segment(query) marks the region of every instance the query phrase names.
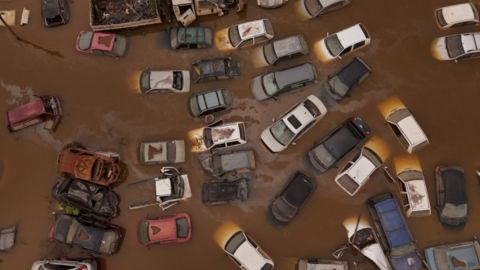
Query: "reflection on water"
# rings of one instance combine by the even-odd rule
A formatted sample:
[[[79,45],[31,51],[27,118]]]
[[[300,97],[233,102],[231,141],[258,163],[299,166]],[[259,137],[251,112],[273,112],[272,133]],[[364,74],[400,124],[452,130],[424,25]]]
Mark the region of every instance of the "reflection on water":
[[[127,82],[129,87],[134,93],[141,94],[140,86],[139,84],[142,71],[134,71],[128,78]]]
[[[419,160],[417,156],[404,154],[405,155],[396,156],[394,159],[394,164],[396,173],[398,174],[403,171],[410,170],[417,170],[422,171],[421,165]]]
[[[215,34],[214,40],[216,48],[220,51],[229,51],[234,49],[230,44],[228,37],[228,28],[224,28],[224,29],[217,31]]]
[[[238,226],[238,225],[230,221],[225,221],[218,227],[213,236],[215,241],[219,246],[222,250],[223,249],[226,243],[233,234],[237,232],[242,229]]]

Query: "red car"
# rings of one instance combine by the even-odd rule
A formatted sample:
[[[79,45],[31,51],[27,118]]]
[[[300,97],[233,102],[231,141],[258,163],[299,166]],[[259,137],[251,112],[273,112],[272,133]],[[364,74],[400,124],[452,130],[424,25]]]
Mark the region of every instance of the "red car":
[[[191,222],[189,214],[183,213],[165,216],[154,219],[145,218],[139,222],[137,230],[138,241],[143,245],[147,246],[153,244],[181,243],[189,241],[191,238]]]
[[[59,123],[62,115],[62,110],[60,101],[57,97],[51,96],[39,96],[31,102],[24,104],[6,112],[7,127],[11,132],[20,130],[27,127],[44,122],[45,122],[45,129],[54,130]]]
[[[127,41],[126,37],[119,35],[108,33],[101,32],[81,31],[77,37],[76,46],[76,50],[81,52],[104,55],[115,56],[119,57],[125,55],[127,48]]]

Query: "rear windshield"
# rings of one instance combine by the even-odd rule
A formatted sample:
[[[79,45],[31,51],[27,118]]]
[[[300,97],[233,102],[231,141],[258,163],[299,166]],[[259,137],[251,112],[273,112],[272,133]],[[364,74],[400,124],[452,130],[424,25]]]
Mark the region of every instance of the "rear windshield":
[[[307,110],[314,118],[321,115],[321,113],[317,106],[311,101],[307,99],[304,103],[304,106]]]
[[[176,233],[178,238],[185,238],[188,236],[189,230],[189,226],[187,218],[179,218],[177,219],[176,220]]]
[[[246,239],[241,231],[239,231],[231,237],[228,241],[225,246],[225,250],[230,253],[233,255],[240,245],[246,241]]]
[[[178,90],[182,90],[183,86],[183,75],[181,71],[173,71],[173,82],[172,84],[173,88],[177,89]]]
[[[237,47],[240,43],[241,42],[241,38],[239,33],[238,26],[232,26],[234,27],[230,27],[228,31],[228,37],[230,42],[233,47]]]

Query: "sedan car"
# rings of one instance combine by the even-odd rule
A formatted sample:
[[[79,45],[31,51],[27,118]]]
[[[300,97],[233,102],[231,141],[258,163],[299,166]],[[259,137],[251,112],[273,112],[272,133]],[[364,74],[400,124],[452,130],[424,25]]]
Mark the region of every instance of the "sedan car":
[[[232,201],[238,200],[239,201],[247,201],[249,194],[248,179],[243,178],[235,181],[229,181],[225,180],[221,181],[211,181],[203,183],[202,188],[202,202],[207,205],[215,205],[226,204]]]
[[[207,59],[199,60],[192,63],[191,69],[192,77],[192,81],[196,83],[218,80],[232,79],[236,76],[240,76],[240,68],[239,64],[235,60],[230,57],[220,57],[222,58]]]
[[[381,158],[371,149],[367,147],[363,147],[359,154],[358,154],[350,161],[349,161],[337,175],[335,178],[335,181],[339,187],[352,197],[359,191],[362,186],[366,184],[370,177],[376,169],[380,167],[383,162]]]
[[[185,160],[185,144],[183,140],[173,140],[169,141],[159,141],[141,142],[138,146],[137,151],[137,155],[139,163],[143,165],[154,165],[172,163],[183,163]]]
[[[437,38],[433,41],[432,45],[432,49],[433,55],[436,59],[441,61],[450,60],[458,61],[458,60],[466,58],[475,58],[480,57],[480,32],[471,32],[469,33],[464,33],[454,34]]]
[[[295,89],[314,83],[317,78],[317,73],[315,67],[309,63],[306,63],[294,66],[274,72],[272,72],[258,76],[252,79],[251,84],[251,91],[257,100],[264,100]]]
[[[259,19],[261,20],[250,21],[235,25],[228,28],[228,45],[233,48],[243,47],[261,43],[273,38],[274,36],[273,28],[270,20],[266,19]]]
[[[231,92],[225,89],[221,88],[222,89],[217,89],[204,91],[195,93],[189,98],[189,111],[193,117],[199,117],[220,112],[225,111],[231,108],[233,102],[233,98]]]
[[[461,227],[466,224],[468,216],[468,205],[464,172],[463,168],[456,166],[437,166],[435,170],[436,194],[437,208],[440,221],[442,224],[448,227]]]
[[[272,152],[280,152],[286,149],[291,143],[297,139],[307,131],[327,113],[327,109],[320,99],[313,95],[309,95],[305,100],[296,105],[283,115],[276,122],[261,133],[261,139],[264,145]]]
[[[81,31],[77,37],[76,46],[76,50],[80,52],[87,53],[119,57],[125,55],[127,48],[127,40],[124,36],[116,34],[101,32]]]
[[[171,49],[193,49],[208,48],[212,46],[213,42],[213,33],[211,29],[206,27],[176,27],[169,30],[170,43]]]
[[[311,180],[307,176],[300,172],[297,172],[295,175],[285,187],[279,195],[275,198],[270,207],[270,213],[274,223],[280,226],[284,226],[291,222],[298,213],[305,203],[307,199],[311,196],[316,187],[316,182]]]
[[[189,136],[193,144],[192,148],[192,152],[202,152],[210,150],[215,149],[229,148],[242,145],[247,143],[246,136],[245,128],[245,124],[241,122],[223,123],[223,121],[218,121],[206,127],[200,128],[189,132]]]
[[[269,65],[273,65],[283,59],[287,59],[298,56],[305,55],[309,54],[309,48],[307,43],[303,35],[295,35],[269,42],[263,46],[262,52],[265,60]]]
[[[476,7],[474,3],[470,2],[465,2],[467,3],[462,3],[439,8],[435,10],[435,14],[439,27],[443,29],[447,29],[453,27],[461,26],[466,25],[479,24],[479,15]]]
[[[179,214],[169,215],[154,219],[148,218],[142,219],[139,223],[137,229],[137,236],[138,240],[142,245],[147,246],[153,244],[183,243],[187,242],[191,239],[192,229],[191,220],[189,215],[185,213],[181,213]]]
[[[333,167],[336,163],[356,147],[364,142],[369,136],[371,132],[367,124],[359,117],[354,117],[347,120],[337,127],[328,135],[323,139],[312,149],[308,152],[306,157],[310,164],[317,172],[322,173]]]
[[[326,13],[339,9],[349,4],[350,4],[350,0],[301,0],[301,4],[300,4],[304,12],[303,13],[309,18],[314,18]]]
[[[44,22],[44,27],[52,27],[67,24],[70,18],[70,12],[67,0],[42,0],[42,15]]]
[[[223,249],[229,257],[236,263],[239,268],[246,270],[270,270],[273,268],[274,264],[272,260],[252,239],[248,237],[246,233],[240,230],[231,235],[225,244]]]
[[[140,76],[140,90],[142,94],[149,94],[163,92],[181,93],[185,93],[190,91],[190,74],[188,70],[165,70],[147,69],[142,72]]]
[[[31,270],[97,270],[97,263],[95,259],[68,259],[50,260],[46,260],[36,261],[32,264]]]
[[[72,246],[76,246],[102,255],[112,255],[118,252],[122,238],[121,230],[116,226],[110,224],[100,223],[96,221],[82,219],[68,215],[61,214],[57,219],[50,231],[49,237],[51,241],[55,240],[55,241]]]
[[[119,209],[118,210],[119,198],[115,192],[108,188],[85,181],[79,180],[66,176],[60,176],[52,189],[52,197],[64,204],[72,206],[81,210],[85,214],[90,214],[104,218],[110,219],[118,215]]]
[[[336,58],[340,58],[344,55],[352,51],[356,50],[365,46],[369,45],[371,39],[368,33],[365,28],[362,24],[357,24],[342,30],[336,33],[328,35],[327,37],[319,41],[319,49],[322,61],[328,61],[332,60]]]
[[[387,123],[394,133],[403,147],[407,150],[408,153],[412,153],[428,145],[429,141],[425,133],[412,114],[407,108],[399,106],[400,107],[393,108],[388,114],[386,118]]]

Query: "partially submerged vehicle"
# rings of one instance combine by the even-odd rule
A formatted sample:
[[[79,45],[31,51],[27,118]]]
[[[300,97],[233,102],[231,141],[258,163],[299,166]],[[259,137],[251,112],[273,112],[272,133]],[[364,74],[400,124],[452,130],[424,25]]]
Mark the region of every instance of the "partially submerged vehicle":
[[[183,140],[170,140],[166,141],[152,141],[142,142],[138,144],[137,153],[137,157],[140,164],[145,165],[153,165],[173,163],[181,163],[185,162],[185,144]]]
[[[211,29],[206,27],[177,27],[169,29],[170,45],[172,49],[195,49],[208,48],[213,45],[213,33]]]
[[[241,122],[224,123],[220,120],[206,127],[201,128],[193,130],[189,134],[191,140],[193,144],[192,148],[192,152],[202,152],[207,151],[213,149],[228,148],[241,145],[246,143],[245,123]]]
[[[314,258],[310,258],[306,259],[299,259],[297,262],[295,270],[347,270],[349,269],[347,261],[340,261],[326,260]]]
[[[189,25],[197,19],[194,4],[194,0],[171,0],[171,6],[175,17],[177,22],[181,23],[184,27]]]
[[[67,258],[69,259],[55,259],[51,260],[51,259],[35,261],[32,266],[30,270],[97,270],[98,265],[96,260],[92,258],[93,259],[73,259]]]
[[[300,5],[302,8],[304,12],[302,13],[304,14],[309,18],[313,18],[321,16],[321,15],[341,8],[349,4],[350,4],[350,0],[301,0],[301,4]]]
[[[408,153],[412,153],[428,145],[429,141],[426,135],[423,130],[408,109],[404,107],[397,107],[390,111],[387,115],[386,120],[392,130],[402,145],[407,151]]]
[[[225,89],[221,88],[222,89],[217,89],[204,91],[195,93],[189,98],[189,111],[193,117],[197,117],[210,115],[228,110],[232,107],[233,99],[231,92]]]
[[[437,166],[435,169],[436,195],[436,207],[440,221],[444,225],[450,227],[461,227],[466,224],[469,210],[466,189],[466,182],[463,168],[456,166]]]
[[[192,226],[190,216],[186,213],[181,213],[172,215],[164,216],[157,218],[144,218],[138,223],[137,230],[137,238],[140,243],[145,246],[148,246],[152,244],[159,244],[182,243],[187,242],[191,239],[192,231]]]
[[[121,35],[103,32],[81,31],[78,36],[76,42],[76,49],[78,52],[109,56],[118,57],[124,56],[127,50],[127,41],[126,37]]]
[[[150,94],[164,92],[181,93],[185,93],[190,91],[190,74],[188,70],[165,70],[151,69],[147,69],[141,72],[139,83],[141,94]]]
[[[427,263],[431,270],[447,270],[478,269],[480,268],[480,245],[476,237],[471,241],[469,241],[442,245],[426,248],[424,251]]]
[[[468,25],[475,25],[479,23],[479,16],[478,11],[474,3],[470,2],[455,4],[439,8],[435,10],[435,14],[436,18],[438,24],[441,29],[447,29],[453,27],[463,26]]]
[[[240,268],[246,270],[270,270],[273,268],[274,264],[271,258],[261,249],[259,245],[252,240],[244,231],[240,230],[233,233],[226,242],[223,248],[225,252],[232,261]]]
[[[70,18],[70,12],[68,2],[65,0],[42,0],[42,15],[45,27],[51,27],[63,25],[68,23]]]
[[[303,35],[295,35],[280,39],[269,42],[264,45],[262,49],[263,56],[265,60],[269,65],[274,65],[280,61],[300,56],[309,54],[309,48],[307,43]]]
[[[161,175],[157,177],[143,180],[129,184],[128,186],[129,190],[139,197],[133,201],[129,203],[129,209],[137,209],[153,205],[158,205],[163,211],[187,199],[192,197],[188,176],[177,169],[173,167],[163,167],[161,170]]]
[[[369,45],[371,40],[370,36],[362,24],[357,24],[352,26],[333,34],[331,34],[319,41],[319,48],[321,55],[323,61],[329,61],[338,58],[340,59],[343,56],[351,52]]]
[[[6,112],[7,126],[10,132],[17,131],[30,126],[45,122],[44,128],[48,130],[55,130],[61,119],[63,113],[60,101],[56,96],[38,96],[33,100],[25,104],[19,106]]]
[[[221,181],[213,181],[205,182],[202,186],[202,202],[207,205],[217,205],[226,204],[232,201],[238,200],[239,201],[246,201],[249,195],[248,180],[244,178],[234,181],[229,181],[225,180]]]
[[[211,81],[216,80],[232,79],[236,76],[240,76],[240,68],[239,64],[235,60],[230,57],[223,57],[219,58],[207,59],[200,60],[193,62],[191,67],[192,81],[196,83]]]
[[[273,27],[269,19],[261,19],[259,20],[250,21],[231,26],[228,29],[228,41],[227,45],[233,48],[236,48],[250,46],[268,41],[274,37]]]
[[[235,174],[240,174],[244,173],[249,172],[255,169],[255,156],[253,150],[241,150],[227,153],[216,153],[204,156],[199,158],[202,168],[216,177],[221,177],[226,175]]]
[[[420,217],[427,216],[431,215],[431,207],[424,175],[422,171],[417,169],[412,169],[407,168],[397,171],[397,175],[400,192],[400,197],[402,202],[403,208],[407,217]]]
[[[480,57],[480,32],[469,32],[467,33],[462,33],[454,34],[437,38],[432,42],[432,49],[434,58],[441,61],[452,60],[456,62],[461,59],[470,58],[476,58]]]
[[[284,5],[289,1],[287,0],[257,0],[257,5],[263,8],[276,8],[280,7]]]
[[[9,250],[13,248],[15,244],[17,227],[16,226],[12,226],[6,228],[0,229],[0,252],[4,252]]]
[[[194,22],[197,18],[197,16],[214,15],[223,16],[227,12],[233,9],[237,9],[237,12],[241,10],[240,3],[242,1],[234,0],[171,0],[172,8],[176,21],[180,23],[184,26],[187,26]]]
[[[120,164],[119,155],[115,153],[109,152],[91,151],[76,143],[72,143],[65,146],[60,153],[57,162],[57,169],[60,173],[64,173],[75,178],[92,182],[99,185],[108,186],[118,181],[122,172]]]

